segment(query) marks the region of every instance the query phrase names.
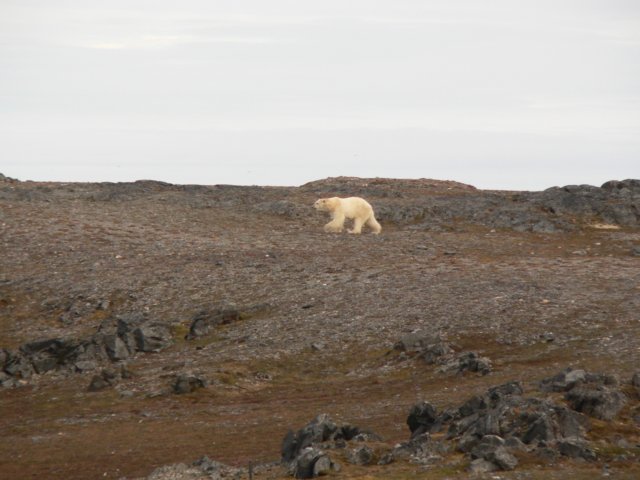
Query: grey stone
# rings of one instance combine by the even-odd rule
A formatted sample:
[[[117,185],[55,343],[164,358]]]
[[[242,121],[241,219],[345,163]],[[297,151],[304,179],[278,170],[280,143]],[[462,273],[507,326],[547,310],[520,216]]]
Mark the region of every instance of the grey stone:
[[[177,377],[172,385],[172,389],[174,393],[179,394],[191,393],[206,386],[206,382],[202,378],[195,376],[182,374]]]
[[[88,391],[93,392],[104,390],[112,385],[112,383],[101,375],[96,375],[92,377],[92,378],[90,383],[88,387]]]
[[[516,457],[507,451],[507,449],[503,446],[499,446],[493,451],[487,454],[485,459],[498,466],[502,470],[512,470],[518,465],[518,461]]]
[[[465,433],[459,440],[456,449],[461,452],[466,453],[471,451],[477,446],[480,441],[479,437],[473,434],[469,433]]]
[[[36,372],[41,374],[46,372],[68,364],[74,361],[82,350],[82,343],[75,340],[71,339],[55,338],[26,343],[20,347],[20,351],[29,358]]]
[[[56,369],[58,365],[58,359],[48,355],[44,354],[42,355],[36,355],[31,358],[31,362],[33,366],[36,373],[41,374],[45,373],[48,371]]]
[[[582,458],[588,460],[596,460],[596,455],[594,451],[587,446],[585,442],[576,440],[562,440],[558,442],[557,447],[560,454],[572,458]]]
[[[211,459],[205,455],[191,465],[198,468],[203,472],[212,480],[220,480],[230,478],[236,479],[241,477],[242,473],[242,470]],[[181,475],[176,478],[183,478]]]
[[[588,419],[583,415],[575,411],[564,408],[559,408],[555,410],[555,416],[559,431],[561,437],[565,438],[580,439],[584,437],[585,432],[589,427]]]
[[[77,371],[80,372],[92,371],[98,368],[98,363],[94,361],[88,360],[82,360],[75,362],[74,366]]]
[[[333,464],[329,456],[325,454],[318,457],[313,465],[313,476],[315,477],[329,474],[331,472]]]
[[[322,451],[313,447],[307,447],[302,450],[295,460],[293,475],[297,478],[312,478],[314,475],[314,466],[317,460],[322,456],[326,456]]]
[[[575,410],[602,420],[612,420],[620,411],[626,402],[626,397],[620,392],[603,386],[598,388],[577,387],[569,391],[565,396],[570,406]]]
[[[455,352],[450,344],[442,341],[438,341],[435,343],[426,345],[426,347],[421,351],[420,355],[423,360],[428,364],[432,364],[437,363],[441,361],[449,355]]]
[[[368,465],[372,463],[374,459],[374,451],[369,447],[364,445],[351,450],[348,453],[348,461],[353,464],[360,465]]]
[[[540,415],[531,423],[528,429],[521,438],[525,444],[530,444],[534,442],[545,442],[553,439],[554,437],[553,427],[549,418],[545,416]]]
[[[514,396],[518,396],[523,394],[523,389],[522,384],[518,381],[512,381],[504,384],[489,388],[487,394],[491,404],[495,407],[498,402],[503,400],[507,397]]]
[[[20,354],[12,354],[7,362],[4,367],[4,371],[13,377],[20,379],[29,379],[34,373],[34,369],[31,363],[24,355]]]
[[[474,447],[470,450],[470,454],[472,459],[479,458],[487,458],[490,453],[495,451],[498,447],[502,447],[505,443],[504,439],[496,435],[486,435],[480,439]]]
[[[406,422],[413,436],[421,434],[426,432],[430,432],[432,428],[436,423],[438,417],[436,408],[431,404],[425,401],[423,401],[414,405],[411,409]]]
[[[343,424],[339,425],[332,421],[330,417],[326,414],[320,414],[305,426],[296,432],[290,431],[284,437],[281,448],[282,461],[289,462],[295,459],[302,450],[310,446],[327,442],[333,442],[336,444],[353,440],[380,440],[381,438],[374,433],[349,424]]]
[[[138,351],[147,352],[158,352],[171,344],[172,336],[168,326],[160,324],[147,324],[136,328],[133,333]]]
[[[446,373],[452,373],[461,374],[467,371],[480,373],[480,374],[485,375],[491,372],[492,367],[491,362],[487,357],[482,357],[474,352],[465,352],[446,362],[443,366],[438,369],[439,372]]]
[[[559,457],[559,453],[557,449],[546,446],[541,446],[536,448],[534,452],[540,459],[544,461],[552,464],[556,462]]]
[[[103,339],[105,349],[110,359],[113,361],[125,360],[132,354],[127,347],[127,344],[122,339],[122,338],[114,334],[109,335],[105,335]]]
[[[109,387],[116,385],[121,377],[119,372],[115,370],[106,368],[102,370],[99,374],[93,376],[89,386],[87,390],[93,392],[103,390]]]
[[[466,417],[471,415],[480,411],[486,410],[489,407],[485,397],[486,396],[476,395],[472,397],[461,406],[458,411],[462,417]]]
[[[540,383],[540,390],[547,392],[562,392],[567,391],[575,387],[579,383],[586,381],[587,372],[583,370],[574,370],[568,367],[567,369],[552,377],[544,379]]]
[[[505,442],[504,446],[510,451],[519,451],[523,452],[527,451],[527,448],[525,444],[517,437],[510,437],[506,439],[505,438]]]
[[[469,466],[469,471],[474,474],[479,474],[493,472],[499,468],[493,463],[481,458],[479,458],[472,461]]]
[[[616,375],[612,375],[603,373],[597,373],[587,372],[585,379],[585,382],[591,384],[592,387],[597,387],[601,386],[612,387],[617,388],[620,383]]]

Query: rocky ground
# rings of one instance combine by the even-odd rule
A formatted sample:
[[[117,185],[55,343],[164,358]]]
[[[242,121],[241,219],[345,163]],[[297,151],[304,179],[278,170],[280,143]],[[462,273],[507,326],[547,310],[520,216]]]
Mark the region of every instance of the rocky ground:
[[[0,178],[0,478],[121,479],[290,478],[325,474],[339,478],[467,478],[470,474],[492,478],[638,478],[640,474],[640,180],[610,181],[601,187],[569,186],[537,192],[484,191],[450,181],[332,178],[297,187],[181,186],[148,181],[123,184],[35,183]],[[383,229],[380,235],[326,234],[321,226],[329,220],[310,207],[318,197],[362,195],[374,206]]]

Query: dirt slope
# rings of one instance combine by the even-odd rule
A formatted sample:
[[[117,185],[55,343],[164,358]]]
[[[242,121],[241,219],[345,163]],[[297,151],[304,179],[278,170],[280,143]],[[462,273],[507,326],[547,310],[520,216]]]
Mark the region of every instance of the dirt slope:
[[[425,399],[442,409],[453,407],[490,387],[515,379],[538,396],[537,382],[568,367],[616,375],[628,402],[613,421],[592,419],[587,441],[599,456],[593,461],[523,459],[514,472],[501,472],[504,478],[553,478],[554,471],[590,479],[605,467],[619,478],[639,476],[640,403],[629,381],[640,363],[640,181],[610,182],[601,188],[581,186],[538,192],[485,192],[451,181],[332,178],[296,187],[179,186],[147,181],[125,184],[74,184],[19,182],[2,177],[0,185],[0,359],[5,371],[0,374],[0,478],[140,478],[162,465],[191,462],[205,455],[233,466],[279,461],[281,442],[288,429],[298,429],[320,413],[376,431],[388,447],[410,439],[406,419],[412,404]],[[420,329],[443,338],[458,352],[472,351],[491,360],[491,373],[449,374],[393,346],[405,335]],[[374,205],[383,227],[382,235],[325,234],[321,228],[328,220],[310,207],[317,197],[334,195],[363,195]],[[451,449],[440,463],[429,465],[400,461],[388,465],[354,466],[344,462],[341,477],[409,478],[417,472],[429,472],[435,478],[465,478],[469,458]],[[127,344],[126,358],[116,362],[103,352],[88,360],[86,346],[122,339],[117,321],[132,315],[167,331],[156,353]],[[84,345],[82,364],[57,359],[49,366],[34,366],[25,344],[53,338]],[[180,373],[203,379],[207,387],[180,396],[171,390]],[[104,369],[121,369],[128,370],[99,391],[87,391],[92,378]],[[279,478],[288,474],[283,466],[257,468],[256,478]],[[203,333],[184,339],[197,316],[213,323]],[[225,321],[214,320],[220,311],[237,312]]]

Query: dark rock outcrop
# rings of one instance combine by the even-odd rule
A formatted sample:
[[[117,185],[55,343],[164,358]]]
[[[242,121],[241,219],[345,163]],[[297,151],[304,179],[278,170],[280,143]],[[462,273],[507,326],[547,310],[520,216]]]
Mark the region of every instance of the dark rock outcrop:
[[[56,338],[27,342],[14,352],[2,350],[0,370],[14,379],[26,380],[35,374],[42,374],[52,371],[59,371],[71,373],[95,370],[99,365],[109,361],[118,362],[130,358],[137,352],[157,352],[169,346],[173,342],[169,327],[159,323],[150,321],[143,316],[133,314],[105,320],[94,335],[88,339]],[[8,385],[13,383],[4,381],[0,385]]]
[[[464,352],[443,361],[442,366],[438,368],[439,372],[451,374],[462,374],[466,372],[480,373],[482,375],[486,375],[491,372],[492,368],[491,362],[487,357],[483,357],[474,352]]]
[[[106,368],[101,371],[100,374],[93,376],[87,390],[93,392],[99,391],[114,386],[122,379],[131,378],[132,374],[125,365],[122,365],[120,369],[116,370],[111,368]]]
[[[380,437],[374,433],[349,424],[335,424],[327,414],[320,414],[304,427],[296,432],[290,430],[283,439],[281,450],[281,457],[283,462],[290,462],[297,458],[301,451],[310,446],[322,445],[328,442],[334,442],[341,441],[345,442],[353,440],[361,441],[372,440],[380,440]]]
[[[407,419],[407,424],[411,432],[412,438],[425,433],[429,433],[437,430],[440,426],[440,420],[435,407],[431,404],[425,401],[413,405]]]
[[[565,398],[570,406],[575,410],[603,420],[611,420],[617,415],[627,401],[624,394],[618,390],[619,382],[615,376],[598,373],[592,373],[581,370],[574,370],[569,368],[554,376],[541,381],[540,386],[542,391],[566,392]]]
[[[332,470],[339,471],[340,467],[335,463],[331,459],[324,451],[314,447],[307,447],[302,450],[293,463],[292,471],[293,477],[303,479],[321,476],[329,474]]]
[[[202,310],[194,316],[190,325],[188,333],[185,338],[191,340],[208,334],[214,328],[220,325],[224,325],[245,319],[251,318],[253,316],[268,311],[270,306],[266,304],[259,304],[243,308],[239,308],[232,305],[227,305],[209,310]]]
[[[427,465],[435,463],[441,460],[445,454],[449,452],[450,448],[444,441],[434,441],[428,432],[416,435],[412,435],[410,441],[401,443],[395,446],[392,451],[387,453],[379,460],[378,464],[386,464],[401,460],[407,460],[413,463]]]
[[[206,387],[207,383],[205,380],[198,376],[182,374],[177,376],[172,386],[172,391],[177,394],[181,394],[190,393],[202,388]]]
[[[549,448],[561,455],[591,459],[594,453],[587,446],[584,435],[589,426],[586,417],[563,406],[555,404],[550,401],[531,397],[523,397],[522,385],[518,382],[510,382],[489,389],[483,394],[472,397],[455,410],[448,410],[439,414],[433,406],[426,402],[417,403],[411,410],[407,422],[412,433],[412,439],[429,434],[421,432],[435,431],[448,424],[447,439],[456,443],[458,450],[468,454],[472,460],[474,471],[509,470],[515,468],[518,462],[514,452],[525,450],[531,450],[537,453]]]
[[[374,453],[373,449],[366,445],[362,445],[347,451],[347,458],[350,463],[357,465],[368,465],[373,463],[374,459]]]
[[[570,406],[575,410],[602,420],[612,420],[620,411],[626,402],[626,396],[617,390],[603,386],[591,387],[577,387],[567,392],[566,398]]]

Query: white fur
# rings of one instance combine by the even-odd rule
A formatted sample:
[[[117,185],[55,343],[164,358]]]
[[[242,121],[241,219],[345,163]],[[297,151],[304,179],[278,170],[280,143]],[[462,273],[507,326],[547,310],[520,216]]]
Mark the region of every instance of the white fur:
[[[326,211],[331,214],[332,220],[323,227],[326,232],[342,232],[344,225],[345,219],[354,219],[353,228],[347,232],[360,235],[363,225],[366,225],[376,234],[381,233],[381,227],[375,218],[374,212],[372,207],[365,199],[358,197],[352,197],[346,198],[332,197],[330,198],[321,198],[314,203],[314,208],[320,211]]]

